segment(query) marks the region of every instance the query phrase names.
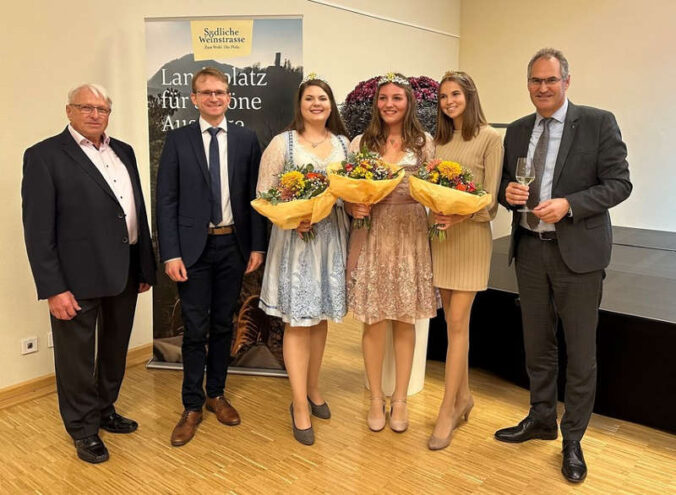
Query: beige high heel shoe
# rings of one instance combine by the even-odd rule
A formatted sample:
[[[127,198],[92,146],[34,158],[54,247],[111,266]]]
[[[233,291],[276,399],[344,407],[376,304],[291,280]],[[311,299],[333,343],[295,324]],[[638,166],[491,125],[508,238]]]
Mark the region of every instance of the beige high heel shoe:
[[[472,396],[470,396],[470,398],[464,409],[457,418],[455,418],[454,424],[454,428],[458,427],[460,423],[460,419],[463,418],[465,422],[468,422],[469,416],[474,406],[474,400]]]
[[[454,424],[450,432],[447,437],[443,438],[438,437],[433,434],[432,433],[428,441],[428,448],[431,450],[441,450],[449,446],[451,442],[456,425]]]
[[[390,418],[389,423],[390,427],[393,431],[398,433],[402,433],[406,431],[409,425],[407,406],[407,399],[390,399]],[[404,420],[394,420],[392,415],[393,407],[393,403],[403,403],[406,408],[406,415]]]
[[[428,441],[428,448],[431,450],[442,450],[450,445],[455,429],[459,426],[461,417],[466,422],[468,421],[470,413],[474,406],[474,401],[471,396],[463,411],[455,418],[450,432],[448,436],[444,438],[437,437],[432,433]]]
[[[381,402],[382,406],[382,418],[372,418],[370,415],[370,410],[367,416],[367,424],[370,430],[374,432],[378,432],[384,429],[386,423],[385,406],[385,399],[381,396],[371,396],[369,401],[373,401],[377,400]]]

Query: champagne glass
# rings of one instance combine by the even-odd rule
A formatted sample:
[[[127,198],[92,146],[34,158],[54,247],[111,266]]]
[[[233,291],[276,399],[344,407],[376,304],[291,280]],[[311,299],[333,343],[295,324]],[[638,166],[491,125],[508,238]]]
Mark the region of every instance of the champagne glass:
[[[531,160],[524,157],[517,157],[516,178],[518,183],[522,185],[528,186],[532,183],[535,178],[535,171]],[[523,212],[528,212],[530,211],[525,205],[524,207],[516,211]]]

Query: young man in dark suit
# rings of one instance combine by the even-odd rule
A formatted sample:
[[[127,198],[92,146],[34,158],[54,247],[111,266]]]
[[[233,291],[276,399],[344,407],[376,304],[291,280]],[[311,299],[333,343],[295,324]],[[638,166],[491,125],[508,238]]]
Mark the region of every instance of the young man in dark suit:
[[[39,299],[47,299],[51,315],[59,408],[66,428],[74,440],[78,455],[84,462],[97,463],[108,459],[108,451],[98,435],[99,428],[115,433],[131,433],[137,429],[137,422],[118,415],[114,407],[125,371],[127,349],[132,328],[138,292],[146,292],[155,281],[155,265],[141,185],[133,149],[128,145],[105,134],[111,110],[111,100],[103,87],[88,84],[77,87],[69,93],[66,111],[70,124],[62,133],[34,145],[25,152],[22,191],[25,241]]]
[[[171,436],[171,445],[181,446],[192,439],[202,418],[202,406],[215,413],[221,423],[232,426],[240,423],[239,414],[224,397],[224,392],[233,328],[233,315],[243,275],[253,271],[261,265],[266,247],[266,220],[252,209],[249,202],[254,199],[260,159],[260,148],[255,132],[226,122],[225,116],[230,100],[227,77],[216,68],[205,68],[193,76],[191,100],[199,110],[199,121],[168,133],[161,157],[157,182],[157,216],[160,256],[168,276],[177,283],[184,324],[182,351],[184,376],[182,389],[183,413]],[[206,398],[203,385],[206,364]]]
[[[562,474],[571,482],[583,482],[587,471],[580,443],[592,413],[596,386],[596,331],[604,270],[610,261],[612,237],[609,209],[628,198],[632,188],[626,158],[627,152],[614,116],[609,112],[590,107],[578,106],[567,100],[566,91],[570,83],[568,62],[559,50],[543,49],[535,54],[528,65],[528,90],[537,112],[509,125],[506,135],[503,175],[499,195],[500,203],[514,211],[509,259],[514,259],[520,295],[527,368],[530,380],[531,408],[528,416],[517,426],[496,431],[496,439],[507,442],[521,442],[535,438],[557,439],[557,391],[558,357],[556,334],[558,318],[562,321],[568,357],[564,415],[561,421],[563,444]],[[535,170],[535,178],[530,187],[517,183],[517,157],[529,157]],[[527,213],[518,212],[525,204],[531,211]]]

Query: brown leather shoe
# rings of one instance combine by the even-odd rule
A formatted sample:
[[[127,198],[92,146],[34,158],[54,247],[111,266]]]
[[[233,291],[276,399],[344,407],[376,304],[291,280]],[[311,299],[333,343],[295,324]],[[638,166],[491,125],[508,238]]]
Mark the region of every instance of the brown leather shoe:
[[[193,438],[202,419],[202,410],[184,410],[179,421],[172,432],[171,439],[171,446],[181,446],[186,444]]]
[[[219,422],[229,426],[235,426],[241,423],[240,417],[237,411],[231,405],[224,396],[218,396],[220,397],[206,399],[206,409],[211,412],[215,413]]]

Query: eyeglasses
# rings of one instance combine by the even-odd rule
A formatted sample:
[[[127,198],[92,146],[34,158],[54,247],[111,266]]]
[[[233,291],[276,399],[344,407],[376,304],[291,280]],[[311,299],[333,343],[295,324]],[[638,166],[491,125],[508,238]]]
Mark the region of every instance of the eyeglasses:
[[[85,115],[90,115],[96,110],[100,115],[107,116],[113,111],[109,108],[89,105],[86,105],[70,103],[70,105],[76,108]]]
[[[199,90],[194,93],[205,98],[214,97],[214,96],[218,98],[227,96],[229,93],[229,91],[220,90],[212,91],[203,91]]]
[[[542,86],[540,85],[544,83],[547,87],[552,86],[556,84],[563,79],[556,77],[552,77],[544,79],[534,77],[528,78],[528,83],[530,86],[537,87]]]

